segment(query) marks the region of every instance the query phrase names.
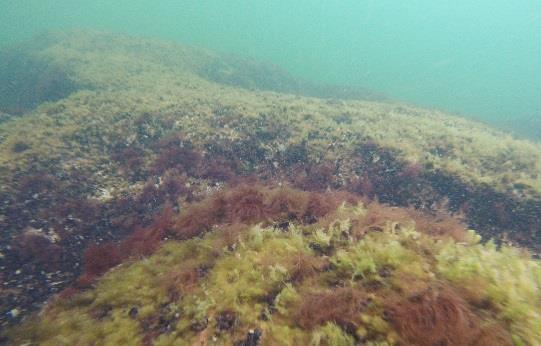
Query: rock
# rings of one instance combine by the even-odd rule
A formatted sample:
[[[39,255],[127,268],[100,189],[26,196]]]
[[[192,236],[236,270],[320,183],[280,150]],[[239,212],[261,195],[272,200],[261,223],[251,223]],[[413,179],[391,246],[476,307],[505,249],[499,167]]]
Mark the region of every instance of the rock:
[[[17,318],[17,317],[20,313],[20,311],[16,308],[13,309],[8,312],[9,316],[13,318]]]
[[[259,345],[262,332],[259,328],[254,330],[249,330],[249,332],[248,332],[245,340],[242,340],[235,342],[234,346],[257,346]]]
[[[224,311],[219,313],[216,317],[216,329],[219,331],[229,330],[234,324],[236,320],[236,315],[234,312],[230,311]]]
[[[208,319],[206,318],[202,320],[194,320],[190,326],[190,329],[195,332],[199,332],[205,329],[207,329],[206,328],[208,324]]]
[[[134,318],[138,315],[138,308],[136,307],[132,307],[129,311],[128,316],[129,314],[129,317],[133,319]]]

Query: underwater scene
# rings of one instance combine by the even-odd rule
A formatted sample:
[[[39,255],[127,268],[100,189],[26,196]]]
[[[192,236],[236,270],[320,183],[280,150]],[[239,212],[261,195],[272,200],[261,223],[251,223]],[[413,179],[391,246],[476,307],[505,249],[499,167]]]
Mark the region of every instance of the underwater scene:
[[[541,345],[541,58],[541,3],[524,1],[434,3],[426,1],[241,1],[29,1],[7,1],[0,5],[0,345],[372,345],[468,346],[481,345]]]

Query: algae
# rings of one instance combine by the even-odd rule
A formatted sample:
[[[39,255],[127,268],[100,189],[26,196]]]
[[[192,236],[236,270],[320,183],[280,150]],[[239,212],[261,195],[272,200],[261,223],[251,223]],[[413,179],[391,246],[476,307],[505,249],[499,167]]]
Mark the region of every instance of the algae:
[[[352,345],[360,341],[369,344],[411,343],[409,328],[425,328],[417,332],[429,338],[443,328],[439,342],[453,342],[453,333],[463,332],[460,320],[466,318],[475,327],[468,342],[494,343],[494,335],[514,344],[538,344],[541,340],[539,333],[541,298],[541,266],[524,252],[510,247],[498,249],[491,243],[481,245],[472,230],[460,242],[451,238],[437,239],[408,226],[399,227],[397,221],[389,220],[382,230],[373,231],[358,239],[343,237],[352,227],[345,217],[361,221],[367,214],[339,211],[341,217],[322,230],[319,225],[293,225],[286,231],[274,227],[250,226],[239,233],[234,245],[224,246],[224,233],[219,230],[209,232],[203,237],[185,241],[168,241],[154,255],[138,261],[125,263],[111,270],[90,289],[67,298],[58,298],[47,305],[43,312],[10,332],[14,343],[65,344],[129,344],[154,343],[159,345],[204,343],[215,344],[231,344],[240,340],[250,331],[259,330],[262,344]],[[429,307],[435,314],[430,323],[413,321],[406,327],[395,317],[400,315],[400,307],[413,304],[433,290],[448,300],[440,307],[434,302]],[[311,245],[321,231],[334,234],[330,256],[316,252]],[[304,277],[293,275],[303,257],[321,259],[329,263],[311,271]],[[489,326],[496,326],[497,333],[490,332]],[[178,275],[192,271],[195,276]],[[364,209],[358,206],[349,210]],[[326,307],[327,301],[334,304]]]
[[[39,316],[30,318],[10,333],[15,343],[32,342],[47,344],[149,344],[262,342],[268,344],[409,344],[463,337],[460,342],[539,344],[539,263],[507,243],[526,246],[537,253],[541,242],[541,146],[480,124],[442,112],[387,100],[307,97],[303,94],[321,96],[321,92],[253,61],[252,69],[241,69],[247,61],[172,43],[90,31],[50,34],[35,41],[26,53],[50,65],[62,92],[26,102],[16,116],[0,113],[0,190],[1,260],[5,269],[1,325],[18,322],[49,297],[74,283],[84,291],[53,299]],[[152,239],[142,255],[123,257],[124,262],[93,282],[77,281],[88,244],[121,243],[128,239],[136,250]],[[283,187],[282,204],[271,206],[265,198],[268,190],[258,187],[235,217],[224,221],[222,214],[210,217],[208,196],[215,194],[233,204],[228,188],[250,178]],[[19,259],[36,252],[63,259],[58,268],[50,268],[37,258],[20,270]],[[15,246],[28,229],[37,230],[46,249]],[[174,210],[177,224],[164,226],[152,221],[165,209]],[[463,222],[479,233],[462,235],[463,227],[444,213],[461,214]],[[428,212],[430,222],[418,217],[409,209],[393,209],[369,200]],[[427,322],[410,317],[424,314],[434,317]],[[243,210],[254,203],[262,210]],[[365,206],[350,202],[364,197]],[[5,322],[13,309],[18,317]],[[30,278],[21,286],[20,277]],[[338,199],[345,204],[336,210]],[[32,292],[39,286],[39,298]]]

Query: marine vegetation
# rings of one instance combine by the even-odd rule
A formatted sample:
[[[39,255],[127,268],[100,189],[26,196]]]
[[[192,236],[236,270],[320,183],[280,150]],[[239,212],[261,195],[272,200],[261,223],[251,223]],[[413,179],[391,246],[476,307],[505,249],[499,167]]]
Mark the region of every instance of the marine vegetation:
[[[541,264],[519,249],[503,245],[499,250],[492,242],[481,244],[477,233],[459,226],[459,221],[434,221],[411,210],[393,208],[372,202],[367,204],[340,194],[313,194],[282,187],[271,188],[258,185],[243,185],[219,191],[158,226],[153,226],[147,237],[159,228],[165,234],[160,247],[153,251],[120,252],[111,245],[89,248],[85,255],[85,275],[104,275],[86,289],[66,292],[51,301],[40,314],[10,332],[11,342],[50,345],[95,344],[156,345],[186,344],[285,345],[396,345],[533,345],[541,343]],[[314,204],[315,198],[329,207],[322,209]]]
[[[0,56],[9,57],[10,69],[0,69],[0,80],[21,79],[0,96],[0,302],[0,343],[58,345],[129,344],[342,345],[541,345],[541,273],[538,259],[541,243],[541,145],[441,111],[417,107],[378,97],[367,91],[318,86],[294,78],[276,66],[173,43],[91,31],[50,33],[18,46],[2,48]]]

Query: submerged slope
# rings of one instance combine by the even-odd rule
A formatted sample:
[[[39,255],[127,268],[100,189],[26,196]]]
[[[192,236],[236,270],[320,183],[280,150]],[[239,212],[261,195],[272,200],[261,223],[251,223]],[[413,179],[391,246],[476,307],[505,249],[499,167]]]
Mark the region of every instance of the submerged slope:
[[[44,103],[18,117],[6,116],[0,127],[0,216],[1,233],[0,248],[4,285],[0,290],[1,322],[16,321],[53,294],[72,283],[80,273],[84,249],[90,244],[117,241],[152,223],[153,216],[169,203],[176,210],[241,177],[255,177],[260,180],[291,185],[306,191],[343,190],[394,205],[410,206],[429,212],[444,210],[462,214],[466,222],[487,239],[492,237],[529,246],[535,250],[541,243],[541,146],[530,142],[518,140],[497,130],[440,112],[396,103],[317,98],[300,96],[305,87],[273,68],[242,69],[243,65],[226,59],[215,53],[183,47],[172,43],[94,32],[72,32],[50,36],[33,47],[34,53],[61,69],[79,88],[60,100]],[[263,89],[292,92],[288,95]]]
[[[13,344],[29,343],[42,345],[75,344],[174,345],[212,344],[239,345],[351,345],[357,344],[460,345],[533,345],[541,343],[541,265],[516,249],[505,247],[497,251],[493,243],[478,245],[480,237],[454,223],[430,221],[413,212],[371,204],[367,206],[351,200],[336,208],[341,196],[329,194],[311,194],[289,189],[246,185],[211,198],[183,212],[179,219],[165,226],[169,237],[186,239],[182,241],[169,241],[153,256],[114,268],[99,281],[94,288],[83,292],[66,292],[50,304],[40,316],[28,321],[11,333]],[[186,220],[197,218],[200,210],[215,215],[201,222],[195,235]],[[105,261],[104,254],[87,263],[87,270]],[[324,212],[313,207],[316,200],[331,207]],[[303,222],[307,213],[318,218],[310,223]],[[215,212],[223,202],[224,214]],[[252,202],[248,204],[239,200],[239,196]],[[435,229],[453,234],[436,234]],[[203,230],[212,225],[212,230],[205,234]],[[284,217],[291,221],[284,225]]]
[[[69,164],[74,157],[91,161],[95,167],[96,156],[109,161],[116,150],[128,147],[144,147],[168,134],[181,133],[203,152],[207,148],[241,146],[257,154],[245,159],[253,161],[246,171],[254,170],[254,165],[272,165],[290,151],[302,146],[307,154],[306,163],[326,161],[330,164],[338,184],[351,184],[367,175],[370,181],[370,168],[376,166],[381,156],[362,152],[368,147],[388,152],[388,157],[414,166],[411,173],[426,174],[428,179],[443,179],[454,180],[448,184],[467,184],[497,193],[501,209],[513,208],[515,213],[528,206],[522,202],[539,200],[541,188],[541,151],[539,145],[526,141],[518,140],[481,124],[450,116],[440,112],[393,103],[328,100],[227,87],[204,80],[198,72],[217,58],[208,54],[171,44],[98,33],[78,32],[60,35],[41,51],[51,62],[64,67],[74,81],[89,88],[58,102],[43,105],[22,119],[2,125],[1,134],[0,161],[8,178],[17,169],[24,170],[31,162],[35,165],[57,159],[59,164]],[[455,210],[474,199],[477,191],[468,191],[469,186],[460,186],[462,197],[443,190]],[[400,172],[389,171],[390,179]]]
[[[541,189],[539,158],[539,146],[527,141],[515,140],[501,132],[480,124],[432,110],[428,110],[395,103],[362,102],[358,101],[323,100],[232,88],[212,83],[213,79],[223,82],[225,77],[213,77],[213,73],[205,72],[220,61],[223,65],[219,70],[228,69],[231,78],[248,70],[252,73],[238,78],[246,82],[224,82],[264,90],[280,90],[280,84],[286,92],[301,88],[293,78],[278,70],[254,62],[255,68],[247,68],[248,60],[237,61],[231,58],[222,62],[220,56],[209,52],[186,48],[174,44],[92,32],[74,32],[50,37],[45,41],[50,43],[32,54],[42,56],[40,63],[63,67],[62,73],[68,74],[72,81],[89,89],[73,95],[62,102],[49,104],[31,113],[32,120],[70,118],[74,125],[81,126],[84,120],[116,122],[112,117],[122,112],[133,116],[152,111],[157,118],[171,116],[174,111],[185,109],[198,116],[205,108],[222,107],[228,111],[245,107],[247,112],[238,111],[238,119],[260,117],[270,110],[277,120],[302,120],[302,126],[348,132],[353,141],[369,140],[382,147],[396,149],[399,156],[411,162],[428,163],[452,173],[460,174],[462,179],[488,183],[496,190],[511,191],[519,185],[524,194],[539,196]],[[203,121],[220,115],[204,114],[198,126],[217,127]],[[12,158],[9,152],[9,145],[3,145],[3,163]],[[277,82],[265,83],[264,77]],[[4,137],[16,137],[16,132]],[[176,114],[181,122],[182,114]]]

